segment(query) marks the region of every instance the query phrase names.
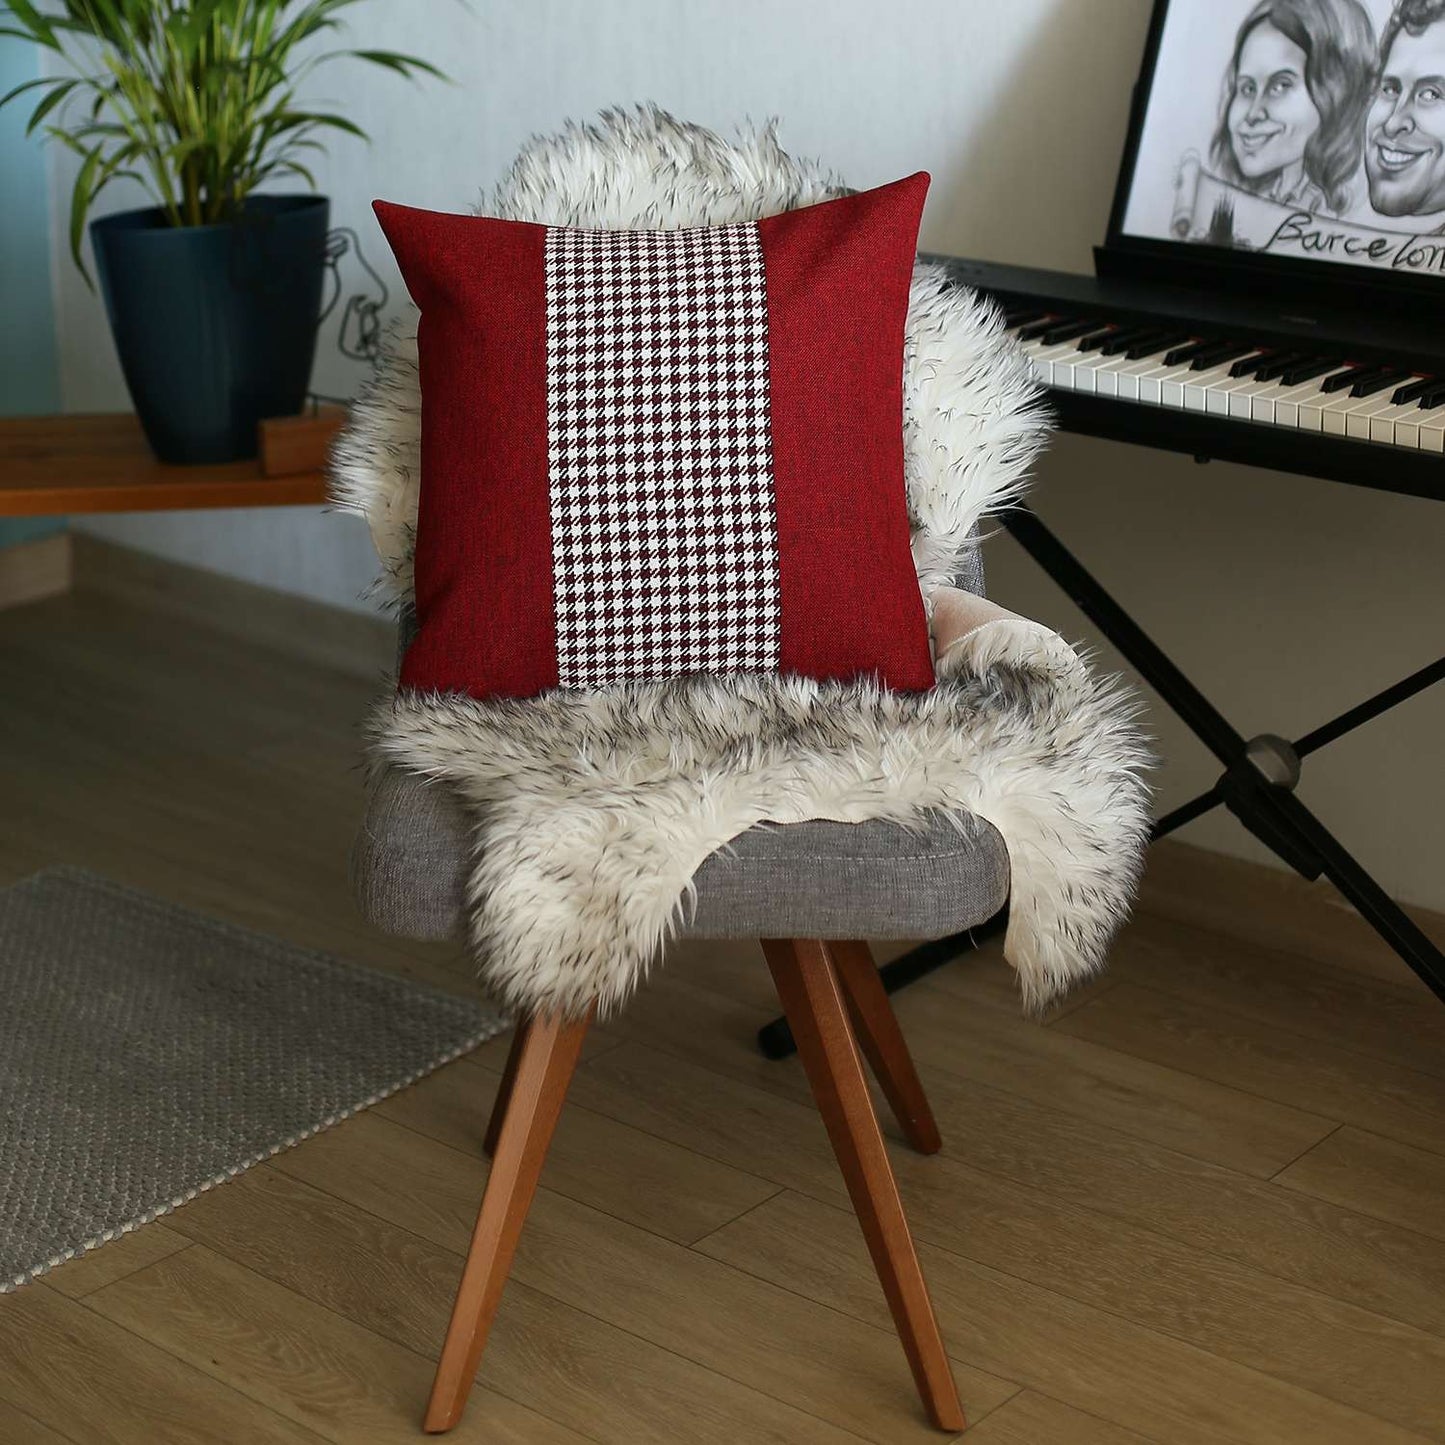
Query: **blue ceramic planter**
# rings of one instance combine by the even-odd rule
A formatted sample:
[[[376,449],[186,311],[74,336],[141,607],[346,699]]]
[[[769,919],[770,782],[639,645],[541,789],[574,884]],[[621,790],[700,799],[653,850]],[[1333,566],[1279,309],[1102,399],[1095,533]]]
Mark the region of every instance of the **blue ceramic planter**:
[[[254,196],[235,223],[188,228],[166,226],[161,210],[126,212],[96,221],[90,227],[101,289],[132,402],[153,450],[163,462],[217,463],[255,456],[259,419],[300,413],[304,405],[314,358],[324,272],[329,202],[316,196]]]

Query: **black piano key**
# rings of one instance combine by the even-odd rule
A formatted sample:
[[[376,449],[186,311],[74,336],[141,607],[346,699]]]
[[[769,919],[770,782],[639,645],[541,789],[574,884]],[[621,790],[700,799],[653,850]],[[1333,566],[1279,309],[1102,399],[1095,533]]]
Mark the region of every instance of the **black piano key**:
[[[1010,329],[1031,324],[1036,321],[1044,319],[1047,313],[1036,308],[1014,307],[1005,306],[1003,315],[1006,324]]]
[[[1391,398],[1395,405],[1404,405],[1419,398],[1436,387],[1445,383],[1434,377],[1417,377],[1398,388]]]
[[[1168,350],[1188,339],[1175,333],[1156,332],[1153,337],[1143,337],[1124,352],[1127,360],[1140,360]]]
[[[1304,359],[1298,352],[1277,352],[1253,373],[1260,382],[1275,380],[1281,377],[1289,366]]]
[[[1117,333],[1117,327],[1111,324],[1106,324],[1096,331],[1086,336],[1079,341],[1078,346],[1079,353],[1089,353],[1095,351],[1102,351],[1105,346]]]
[[[1268,364],[1274,353],[1267,350],[1254,355],[1245,357],[1237,361],[1231,366],[1229,376],[1237,379],[1256,374],[1260,368]]]
[[[1168,334],[1155,328],[1148,328],[1136,333],[1122,349],[1123,356],[1129,360],[1136,360],[1156,352],[1170,339]]]
[[[1370,369],[1365,375],[1357,377],[1351,388],[1351,396],[1359,398],[1375,394],[1389,386],[1399,382],[1403,374],[1397,368],[1381,366]]]
[[[1064,318],[1051,314],[1037,321],[1025,325],[1017,329],[1016,336],[1021,341],[1028,341],[1041,338],[1045,332],[1062,322]]]
[[[1200,353],[1211,345],[1208,341],[1196,338],[1167,352],[1162,363],[1167,366],[1176,366],[1195,359]]]
[[[1424,410],[1431,410],[1445,404],[1445,379],[1436,379],[1420,398],[1420,408]]]
[[[1328,377],[1321,383],[1320,391],[1324,393],[1332,393],[1350,387],[1362,376],[1374,368],[1355,363],[1347,364],[1346,369]]]
[[[1113,336],[1100,347],[1103,356],[1112,356],[1121,354],[1136,341],[1151,333],[1149,328],[1133,327],[1115,331]]]
[[[1206,370],[1251,353],[1258,349],[1251,343],[1221,342],[1212,345],[1196,356],[1192,364],[1192,369],[1201,371]]]
[[[1059,344],[1086,335],[1096,328],[1097,323],[1091,319],[1079,321],[1068,321],[1062,322],[1043,332],[1040,338],[1047,345]]]
[[[1337,361],[1318,357],[1307,358],[1289,366],[1282,374],[1281,381],[1290,386],[1298,385],[1338,369],[1341,364]]]
[[[1357,382],[1351,390],[1351,396],[1359,398],[1368,397],[1384,390],[1394,385],[1399,379],[1399,372],[1393,372]]]

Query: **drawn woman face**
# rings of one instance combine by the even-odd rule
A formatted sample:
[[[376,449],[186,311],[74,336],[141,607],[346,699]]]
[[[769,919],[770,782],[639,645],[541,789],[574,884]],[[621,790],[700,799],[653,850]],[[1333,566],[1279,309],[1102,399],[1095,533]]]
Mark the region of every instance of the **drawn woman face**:
[[[1232,146],[1240,172],[1250,181],[1266,177],[1302,160],[1307,143],[1319,129],[1322,121],[1305,83],[1306,52],[1266,21],[1252,28],[1241,51],[1235,87],[1228,111],[1228,125]]]

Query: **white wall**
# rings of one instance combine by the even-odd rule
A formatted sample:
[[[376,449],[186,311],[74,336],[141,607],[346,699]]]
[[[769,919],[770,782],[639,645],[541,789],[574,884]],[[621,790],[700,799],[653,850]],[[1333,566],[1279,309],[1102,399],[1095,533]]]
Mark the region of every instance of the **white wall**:
[[[417,50],[442,63],[457,84],[421,88],[339,67],[320,90],[374,135],[372,147],[342,141],[321,176],[341,223],[356,227],[393,285],[397,277],[367,208],[374,195],[435,208],[462,208],[495,179],[526,136],[609,104],[651,98],[680,114],[725,129],[738,117],[781,115],[786,146],[824,159],[861,187],[925,167],[935,176],[922,242],[935,250],[1087,271],[1092,244],[1102,237],[1150,0],[587,0],[470,0],[383,0],[355,12],[366,44]],[[1035,498],[1041,511],[1247,731],[1301,732],[1438,653],[1444,607],[1445,507],[1366,491],[1064,437],[1040,469]],[[1437,689],[1313,761],[1303,793],[1398,895],[1444,908],[1441,737],[1445,730],[1445,689]],[[371,574],[362,529],[337,517],[281,511],[109,519],[88,524],[101,535],[353,606]],[[59,286],[64,394],[70,408],[119,407],[125,401],[99,305],[67,268]],[[994,594],[1080,638],[1090,629],[1004,538],[989,545]],[[1170,765],[1159,780],[1166,808],[1212,780],[1213,764],[1174,721],[1156,707],[1152,720]],[[1197,822],[1184,836],[1221,850],[1264,856],[1229,819]],[[349,393],[358,369],[324,356],[319,389]]]
[[[855,184],[869,186],[926,166],[936,175],[924,243],[977,254],[1008,255],[1029,235],[1037,257],[1083,267],[1107,197],[1124,117],[1126,92],[1148,7],[1146,0],[1027,0],[1007,6],[944,0],[549,0],[524,4],[486,0],[378,0],[355,9],[357,44],[416,51],[441,64],[456,84],[417,86],[366,68],[336,66],[314,89],[373,135],[370,148],[343,138],[320,170],[321,185],[335,198],[335,223],[354,227],[399,297],[400,281],[368,207],[376,195],[435,208],[463,208],[494,181],[529,135],[612,104],[651,98],[680,114],[727,130],[741,117],[782,116],[786,145],[824,158]],[[85,523],[87,531],[346,605],[357,605],[370,575],[363,527],[344,519],[288,511],[114,518]],[[119,408],[127,403],[100,305],[75,272],[64,252],[71,158],[57,153],[54,194],[64,397],[68,409]],[[317,389],[350,395],[362,371],[336,357],[330,331],[324,338]],[[115,191],[105,203],[116,209],[141,203],[137,194]],[[1090,78],[1104,75],[1120,78],[1112,90]]]

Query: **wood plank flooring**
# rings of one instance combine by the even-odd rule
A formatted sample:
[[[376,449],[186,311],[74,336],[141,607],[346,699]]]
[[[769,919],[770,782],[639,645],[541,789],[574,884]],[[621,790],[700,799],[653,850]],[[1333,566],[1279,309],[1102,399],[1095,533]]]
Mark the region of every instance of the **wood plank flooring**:
[[[1111,972],[1038,1025],[1020,1019],[1008,966],[990,949],[902,993],[896,1003],[944,1136],[943,1154],[925,1159],[893,1141],[896,1167],[977,1445],[1390,1445],[1445,1436],[1445,1009],[1370,954],[1320,947],[1296,904],[1277,932],[1257,905],[1243,937],[1220,932],[1187,887],[1187,849],[1169,854],[1169,907],[1141,914],[1119,942]],[[776,1009],[756,944],[680,946],[631,1009],[593,1032],[458,1441],[677,1445],[681,1442],[906,1442],[932,1439],[797,1061],[763,1061],[751,1035]],[[479,1145],[508,1044],[501,1037],[408,1090],[0,1301],[0,1441],[18,1445],[328,1441],[359,1445],[420,1439],[419,1418],[487,1167]],[[56,862],[76,863],[226,918],[463,992],[471,986],[461,949],[386,940],[362,925],[349,902],[347,856],[360,807],[359,723],[380,681],[373,668],[306,664],[281,646],[274,596],[255,636],[232,616],[223,633],[160,601],[83,591],[0,614],[0,884]],[[1201,888],[1221,893],[1216,924],[1230,920],[1229,869],[1202,867]]]

